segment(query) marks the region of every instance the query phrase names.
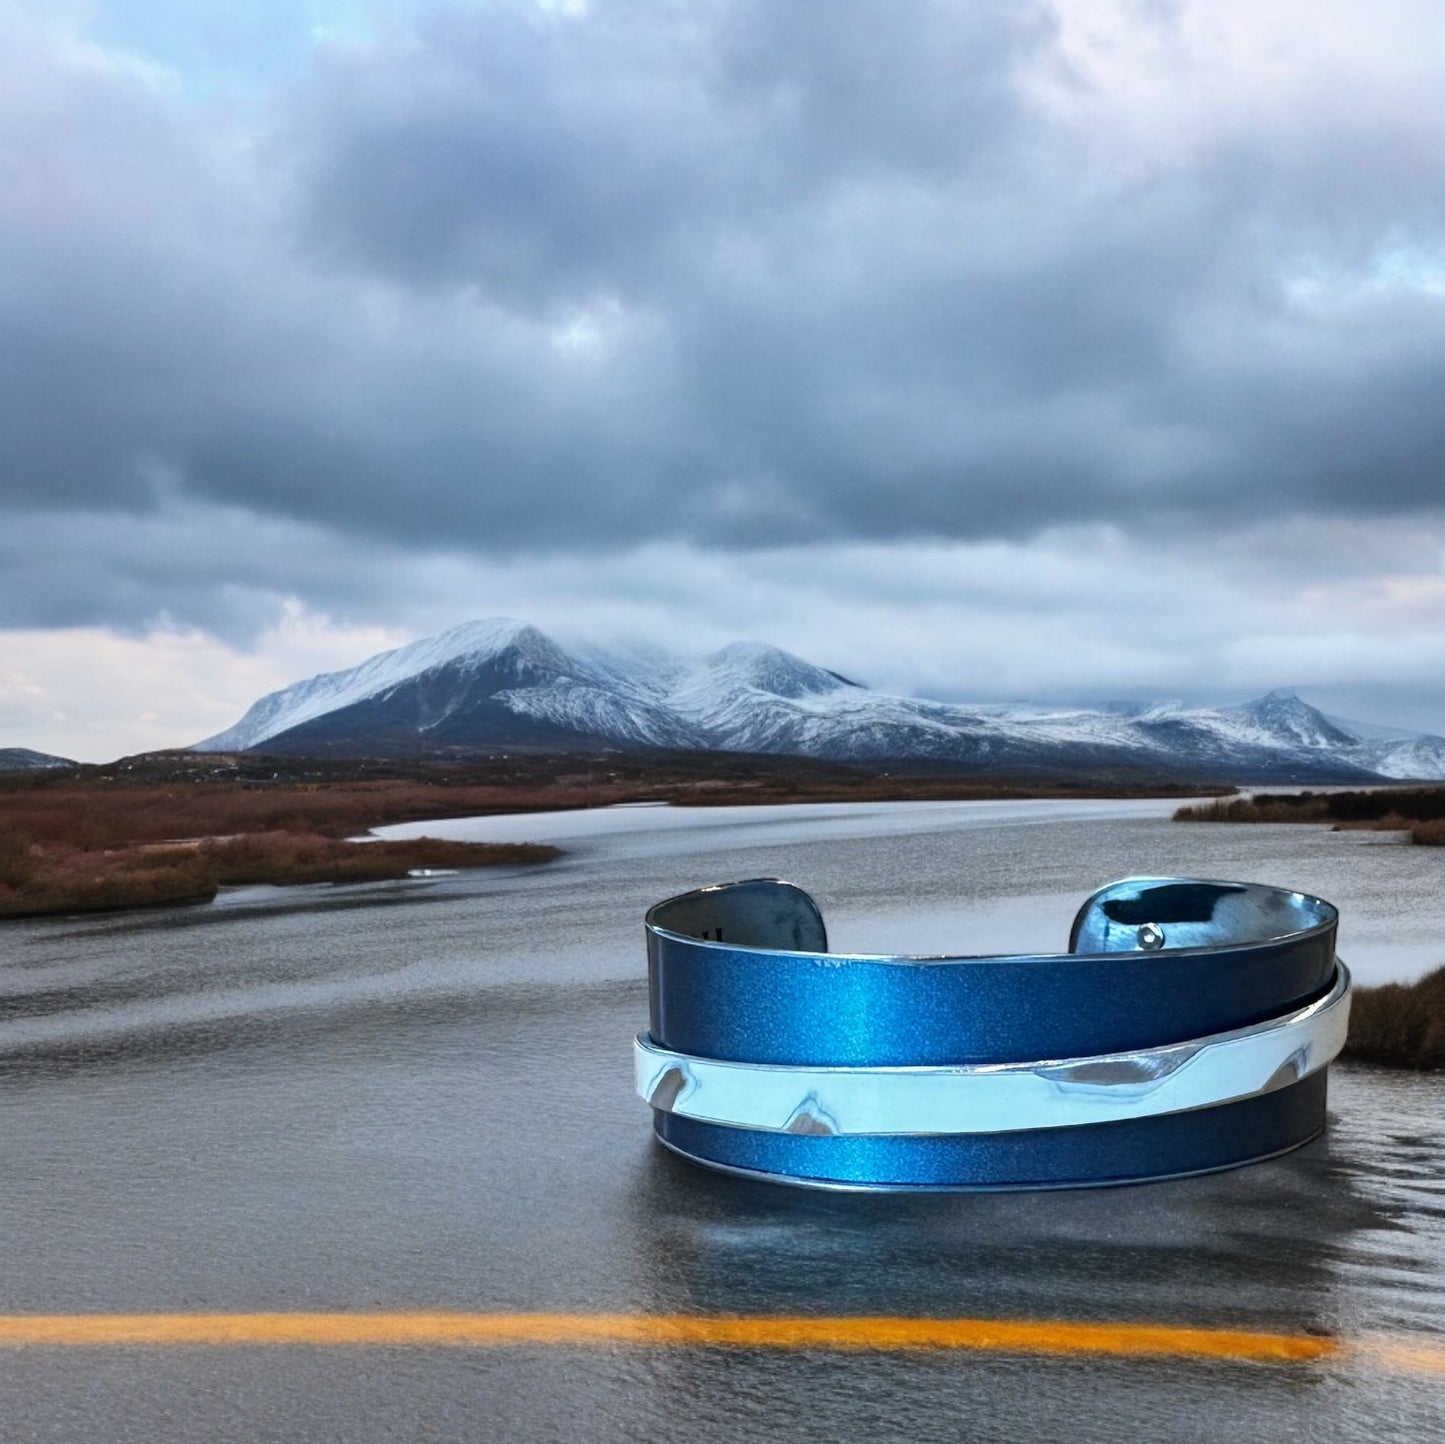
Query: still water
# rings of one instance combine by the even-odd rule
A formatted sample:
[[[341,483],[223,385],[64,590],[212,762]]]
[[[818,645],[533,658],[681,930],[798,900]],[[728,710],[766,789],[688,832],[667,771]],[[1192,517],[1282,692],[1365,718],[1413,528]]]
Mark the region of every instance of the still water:
[[[0,1313],[415,1309],[928,1315],[1134,1321],[1361,1336],[1376,1331],[1445,1340],[1445,1136],[1441,1078],[1337,1067],[1329,1138],[1287,1159],[1214,1178],[1099,1192],[893,1198],[809,1194],[701,1174],[651,1145],[646,1108],[631,1095],[629,1041],[647,1013],[640,917],[651,902],[698,883],[781,874],[818,897],[837,950],[1009,951],[1062,949],[1077,904],[1102,882],[1137,872],[1265,881],[1321,894],[1342,908],[1341,951],[1363,981],[1411,977],[1445,960],[1444,852],[1403,847],[1387,835],[1169,823],[1167,804],[1040,802],[705,809],[636,808],[434,824],[431,834],[559,842],[567,856],[545,867],[358,888],[236,891],[204,909],[5,925],[0,939]],[[1445,1378],[1348,1363],[1282,1367],[993,1355],[784,1354],[696,1349],[30,1350],[0,1353],[0,1439],[798,1439],[1117,1439],[1132,1433],[1179,1439],[1445,1439]]]

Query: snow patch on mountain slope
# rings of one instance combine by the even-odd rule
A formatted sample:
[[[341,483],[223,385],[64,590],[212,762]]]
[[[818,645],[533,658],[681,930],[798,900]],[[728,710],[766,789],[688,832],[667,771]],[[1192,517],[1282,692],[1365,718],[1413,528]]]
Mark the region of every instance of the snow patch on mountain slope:
[[[862,693],[856,684],[783,651],[754,643],[739,643],[715,652],[677,682],[666,698],[667,706],[717,746],[746,751],[792,750],[781,745],[807,717],[820,709],[830,713],[847,704],[849,694]]]
[[[1366,741],[1354,751],[1361,764],[1389,778],[1403,780],[1445,780],[1445,739],[1424,735],[1410,739],[1390,742]]]
[[[15,771],[36,771],[75,766],[74,761],[54,755],[43,753],[27,748],[0,748],[0,772]]]
[[[608,740],[656,747],[690,749],[706,747],[708,741],[674,713],[644,695],[622,693],[565,679],[558,679],[546,685],[497,692],[492,699],[514,713]]]

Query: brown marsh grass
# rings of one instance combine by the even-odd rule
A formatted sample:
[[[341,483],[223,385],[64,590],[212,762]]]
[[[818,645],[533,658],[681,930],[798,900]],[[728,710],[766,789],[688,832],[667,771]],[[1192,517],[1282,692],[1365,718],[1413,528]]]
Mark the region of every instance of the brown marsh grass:
[[[425,838],[403,841],[350,842],[345,839],[384,823],[472,811],[497,810],[497,788],[450,789],[403,779],[271,786],[224,782],[125,782],[103,779],[58,778],[0,786],[0,918],[206,902],[224,885],[378,881],[399,878],[416,867],[470,867],[542,862],[556,856],[556,849],[526,844],[458,843]]]
[[[1353,996],[1346,1056],[1397,1067],[1434,1068],[1445,1066],[1445,966],[1412,984],[1389,984],[1355,989]]]
[[[557,849],[544,845],[471,843],[428,838],[353,843],[309,833],[269,832],[173,845],[145,845],[96,851],[27,843],[8,831],[0,834],[0,918],[208,902],[222,886],[256,884],[351,883],[399,879],[415,868],[460,868],[541,863],[557,857]]]
[[[1274,794],[1216,799],[1176,809],[1173,820],[1202,822],[1329,823],[1337,830],[1404,831],[1415,845],[1445,845],[1445,786],[1320,793]]]

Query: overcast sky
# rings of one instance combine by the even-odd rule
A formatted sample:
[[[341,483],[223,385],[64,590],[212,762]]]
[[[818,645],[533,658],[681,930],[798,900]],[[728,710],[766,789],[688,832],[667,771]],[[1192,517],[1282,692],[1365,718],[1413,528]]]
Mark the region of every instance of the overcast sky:
[[[1345,715],[1445,731],[1445,37],[1437,0],[1058,0],[572,0],[269,1],[233,7],[197,0],[0,1],[0,741],[93,760],[196,740],[231,723],[259,693],[475,616],[518,615],[564,637],[647,638],[691,650],[757,637],[886,689],[953,698],[1243,697],[1282,685]]]

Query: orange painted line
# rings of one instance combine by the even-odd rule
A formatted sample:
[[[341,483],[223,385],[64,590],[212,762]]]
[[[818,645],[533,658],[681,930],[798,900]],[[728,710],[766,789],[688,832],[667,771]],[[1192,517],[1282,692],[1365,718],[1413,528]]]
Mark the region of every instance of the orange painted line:
[[[1445,1376],[1445,1338],[1412,1338],[1408,1336],[1366,1336],[1355,1344],[1352,1351],[1377,1366],[1388,1370]]]
[[[385,1313],[294,1313],[30,1315],[0,1316],[0,1347],[213,1346],[297,1345],[338,1347],[439,1345],[464,1347],[629,1345],[790,1350],[899,1351],[958,1350],[1061,1355],[1099,1355],[1286,1362],[1336,1358],[1350,1351],[1338,1340],[1317,1336],[1135,1324],[869,1316],[720,1316],[606,1314],[389,1312]]]

